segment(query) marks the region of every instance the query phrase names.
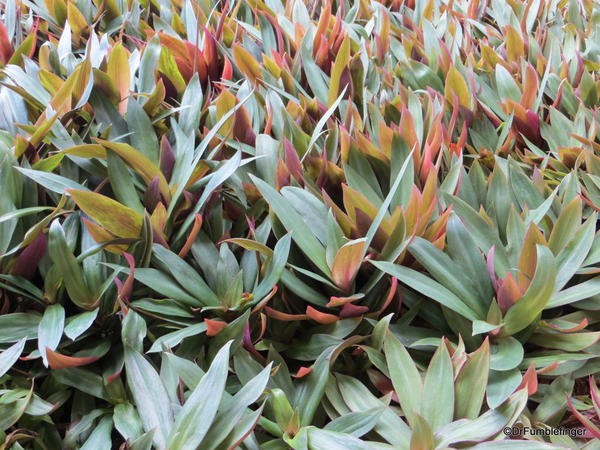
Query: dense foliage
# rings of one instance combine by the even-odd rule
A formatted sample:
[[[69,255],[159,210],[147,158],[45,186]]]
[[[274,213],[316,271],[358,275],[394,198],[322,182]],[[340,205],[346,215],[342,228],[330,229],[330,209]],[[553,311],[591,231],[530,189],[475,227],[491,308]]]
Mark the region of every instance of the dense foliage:
[[[322,0],[1,0],[0,35],[0,449],[293,449],[598,448],[600,395],[594,376],[600,369],[600,236],[597,225],[600,208],[600,4],[594,0]],[[554,430],[563,425],[574,433],[506,436],[505,429]]]

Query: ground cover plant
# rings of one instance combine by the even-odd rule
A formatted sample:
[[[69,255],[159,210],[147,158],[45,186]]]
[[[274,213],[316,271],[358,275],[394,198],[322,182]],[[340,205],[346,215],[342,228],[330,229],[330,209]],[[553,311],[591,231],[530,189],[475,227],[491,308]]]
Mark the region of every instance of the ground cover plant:
[[[600,123],[600,5],[594,0],[313,0],[3,0],[0,4],[0,449],[307,449],[597,448],[600,437],[600,274]]]

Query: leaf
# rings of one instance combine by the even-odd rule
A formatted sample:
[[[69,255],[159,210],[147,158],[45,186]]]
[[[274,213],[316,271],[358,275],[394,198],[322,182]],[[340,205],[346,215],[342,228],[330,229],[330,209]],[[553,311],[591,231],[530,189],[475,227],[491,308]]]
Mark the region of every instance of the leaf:
[[[490,365],[491,369],[501,371],[514,369],[522,362],[524,353],[523,345],[518,340],[511,336],[507,336],[509,337],[493,339],[491,347],[491,360]]]
[[[13,365],[19,358],[24,348],[26,340],[27,339],[23,338],[2,352],[0,354],[0,378],[6,373],[10,370]]]
[[[197,335],[206,331],[207,329],[207,324],[203,321],[202,323],[194,324],[173,332],[165,334],[157,339],[150,348],[147,353],[152,353],[162,351],[163,345],[168,348],[173,348],[182,342],[185,338]]]
[[[143,218],[140,214],[108,197],[94,192],[89,192],[73,190],[67,190],[81,210],[89,216],[96,222],[114,235],[125,238],[136,238],[140,236],[142,226]]]
[[[518,416],[523,410],[526,405],[527,399],[527,394],[526,390],[520,390],[514,394],[504,403],[497,408],[489,410],[474,420],[457,421],[450,424],[436,434],[438,445],[442,448],[447,447],[454,443],[470,441],[481,441],[489,439],[501,432],[504,427],[512,425]]]
[[[112,447],[111,433],[113,428],[113,421],[111,416],[104,416],[99,422],[81,448],[81,450],[110,450]]]
[[[295,404],[300,417],[300,425],[305,426],[311,423],[316,412],[321,402],[330,374],[329,358],[331,351],[331,347],[321,353],[313,365],[310,373],[306,376],[302,377],[296,391]]]
[[[474,352],[469,354],[465,363],[456,377],[454,386],[455,394],[455,408],[454,417],[457,419],[475,419],[480,413],[486,390],[490,364],[490,352],[489,341],[486,339],[480,347]]]
[[[173,413],[170,400],[161,379],[151,365],[141,354],[125,345],[125,363],[127,382],[132,394],[145,431],[154,430],[153,443],[160,449],[172,448],[167,446],[167,439],[173,423]]]
[[[430,278],[410,268],[383,261],[369,261],[377,268],[395,277],[412,288],[436,301],[466,318],[472,320],[476,320],[477,316],[463,301],[443,286]]]
[[[108,395],[104,387],[102,377],[86,369],[76,368],[68,368],[61,370],[52,372],[52,376],[56,381],[65,385],[70,386],[89,395],[97,397],[104,400],[108,400]]]
[[[315,427],[308,427],[309,432],[308,436],[311,449],[327,449],[366,450],[370,450],[374,448],[370,444],[350,435],[327,430],[322,430]]]
[[[548,245],[555,256],[558,256],[561,251],[573,237],[573,230],[577,229],[581,224],[582,212],[582,203],[580,198],[576,197],[564,207],[553,228],[549,238]]]
[[[471,98],[468,86],[465,80],[459,71],[453,66],[451,66],[447,73],[445,84],[445,97],[450,104],[453,105],[453,94],[457,96],[460,105],[468,109],[471,109]]]
[[[133,147],[140,150],[145,156],[155,164],[159,162],[159,142],[150,119],[140,104],[136,101],[132,99],[127,104],[127,114],[126,118],[129,130],[134,133],[129,138]]]
[[[108,58],[107,69],[107,73],[116,86],[120,96],[119,107],[119,112],[124,115],[127,111],[127,108],[130,85],[130,72],[128,52],[119,41],[112,49]]]
[[[243,417],[249,406],[256,402],[263,393],[270,378],[271,364],[270,364],[246,384],[232,397],[224,399],[217,415],[210,429],[204,438],[206,449],[211,450],[217,447],[217,444],[224,440],[237,424]]]
[[[98,314],[99,309],[94,309],[94,310],[85,312],[69,318],[66,323],[64,330],[64,334],[72,340],[74,340],[86,331],[94,322]]]
[[[65,316],[65,311],[61,304],[53,304],[46,308],[38,327],[38,349],[42,357],[45,366],[48,367],[48,362],[46,354],[46,349],[55,350],[60,342],[60,339],[63,333]]]
[[[289,232],[292,232],[292,238],[309,259],[326,275],[330,275],[330,270],[325,259],[325,250],[322,244],[316,239],[311,231],[300,216],[282,195],[262,180],[250,175],[250,177],[269,205],[275,214]]]
[[[98,360],[102,356],[68,356],[52,351],[47,346],[44,353],[47,359],[48,364],[51,369],[55,370],[82,366],[90,364]]]
[[[108,141],[95,138],[93,139],[103,146],[115,152],[132,168],[143,178],[144,181],[148,186],[157,176],[160,193],[167,202],[171,199],[171,193],[167,182],[163,174],[154,162],[142,153],[131,146],[127,144]],[[106,157],[106,152],[100,148],[95,150],[100,152],[101,157]],[[77,146],[69,150],[71,152],[76,152]]]
[[[366,238],[354,240],[343,245],[337,252],[333,262],[331,271],[333,280],[337,286],[345,292],[348,292],[351,284],[355,277],[362,262],[362,258],[365,245]]]
[[[220,304],[219,299],[197,272],[181,258],[174,253],[170,251],[158,244],[154,244],[152,248],[155,256],[161,260],[161,261],[171,274],[186,291],[204,305],[211,305],[215,306]],[[134,271],[134,276],[137,274]]]
[[[387,364],[394,389],[399,399],[404,413],[409,423],[412,427],[417,426],[423,403],[423,381],[409,353],[396,337],[389,331],[384,341],[384,350]]]
[[[36,313],[12,313],[0,315],[0,343],[8,343],[17,342],[24,338],[29,339],[33,339],[37,337],[37,330],[42,316]]]
[[[426,450],[431,449],[436,447],[433,432],[428,422],[423,418],[419,415],[416,415],[414,420],[413,431],[411,438],[410,449],[413,450]]]
[[[85,191],[89,191],[89,189],[76,182],[62,176],[42,171],[17,167],[16,168],[17,170],[33,180],[45,188],[51,191],[59,194],[63,194],[70,189]]]
[[[374,408],[363,411],[345,414],[329,422],[324,428],[324,430],[343,433],[356,437],[360,437],[372,430],[373,428],[378,422],[384,410],[384,406],[378,408]]]
[[[410,440],[411,431],[407,424],[390,408],[381,400],[373,395],[368,388],[355,378],[340,374],[335,374],[338,383],[339,391],[333,395],[336,400],[341,392],[344,401],[352,411],[363,411],[374,408],[383,407],[385,408],[374,430],[392,444],[404,448],[408,448]],[[328,391],[328,399],[333,398]]]
[[[264,298],[273,288],[279,280],[287,262],[291,243],[291,235],[288,233],[279,240],[275,246],[272,259],[265,275],[253,292],[255,300],[256,302]]]
[[[458,298],[481,318],[485,317],[487,310],[487,304],[480,301],[474,293],[474,289],[471,280],[460,271],[455,270],[455,263],[449,258],[447,254],[441,251],[430,242],[416,236],[409,247],[409,251],[422,266],[426,268],[428,272],[432,274],[434,278],[446,288],[453,292]]]
[[[236,65],[243,74],[255,84],[261,76],[261,69],[259,64],[253,56],[244,48],[237,44],[233,44],[233,57]]]
[[[138,413],[134,407],[128,402],[120,403],[115,406],[113,412],[113,419],[115,427],[125,440],[133,441],[143,434],[143,427]]]
[[[347,67],[350,60],[350,52],[351,40],[348,34],[346,35],[340,46],[336,56],[335,61],[331,70],[330,84],[329,89],[328,106],[331,107],[334,103],[339,95],[342,71]],[[346,85],[342,88],[345,89]]]
[[[190,395],[184,405],[178,413],[176,420],[167,442],[167,448],[174,450],[195,449],[199,446],[210,429],[222,398],[226,382],[229,362],[229,350],[233,341],[229,341],[219,351],[212,362],[210,368]]]
[[[452,362],[444,338],[438,347],[431,360],[423,385],[423,403],[421,409],[421,416],[434,431],[451,422],[454,416],[454,382]]]
[[[66,242],[65,233],[57,218],[50,226],[49,235],[48,250],[50,258],[56,267],[61,276],[70,298],[76,305],[84,309],[92,309],[96,307],[97,300],[88,287],[84,277],[83,270],[70,250]]]
[[[4,214],[0,216],[0,223],[11,220],[23,217],[32,214],[36,214],[36,213],[52,209],[51,207],[46,207],[40,206],[42,207],[32,207],[24,208],[9,212]]]
[[[549,248],[543,246],[537,245],[537,264],[534,276],[529,287],[525,293],[507,312],[504,319],[505,324],[501,331],[502,336],[509,336],[522,330],[532,323],[541,312],[550,300],[553,294],[557,272],[555,260]]]
[[[200,300],[192,296],[185,291],[177,284],[173,278],[156,269],[150,268],[136,268],[134,272],[134,278],[164,296],[181,302],[187,305],[195,307],[205,306]],[[127,272],[128,268],[123,270]]]
[[[181,225],[175,238],[181,238],[187,230],[194,220],[196,215],[204,205],[215,189],[233,175],[240,165],[241,159],[241,152],[237,152],[234,156],[229,159],[214,172],[212,174],[200,198],[194,205],[183,224]]]
[[[513,77],[503,65],[497,63],[495,70],[495,78],[496,84],[498,91],[498,95],[501,101],[505,101],[506,98],[509,98],[516,102],[519,102],[521,95],[521,91],[518,85]]]

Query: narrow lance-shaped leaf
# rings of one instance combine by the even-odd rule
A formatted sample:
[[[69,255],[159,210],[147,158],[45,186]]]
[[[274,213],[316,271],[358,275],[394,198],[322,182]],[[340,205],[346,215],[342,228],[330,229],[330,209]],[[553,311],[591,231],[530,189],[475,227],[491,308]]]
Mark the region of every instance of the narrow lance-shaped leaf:
[[[26,340],[25,337],[2,352],[0,354],[0,378],[13,366],[13,364],[17,361],[21,354],[24,348]]]
[[[75,257],[68,247],[65,237],[64,231],[57,218],[52,223],[50,227],[48,248],[50,258],[55,265],[62,276],[62,280],[72,301],[80,307],[87,309],[93,309],[96,305],[96,300],[86,283],[82,269]]]
[[[393,386],[399,399],[404,413],[408,421],[412,426],[416,425],[419,419],[417,417],[421,412],[423,401],[423,381],[409,353],[397,338],[389,331],[384,341],[385,355]]]
[[[183,407],[179,412],[167,443],[167,448],[174,450],[194,450],[200,445],[210,428],[222,398],[226,382],[229,362],[229,350],[233,341],[230,341],[219,350],[209,369],[189,397]]]
[[[55,350],[60,342],[60,339],[63,333],[65,316],[65,311],[61,304],[54,304],[47,307],[41,320],[38,329],[38,347],[44,363],[47,367],[48,362],[46,350]]]
[[[173,415],[170,400],[161,379],[152,366],[140,353],[125,345],[125,364],[127,381],[130,388],[145,431],[154,431],[153,442],[159,450],[167,449],[167,437],[172,427]]]
[[[555,260],[549,248],[543,246],[537,245],[537,264],[534,276],[529,287],[523,296],[509,309],[504,318],[505,324],[501,331],[501,335],[508,336],[520,331],[532,323],[541,312],[550,300],[554,291],[557,272]]]

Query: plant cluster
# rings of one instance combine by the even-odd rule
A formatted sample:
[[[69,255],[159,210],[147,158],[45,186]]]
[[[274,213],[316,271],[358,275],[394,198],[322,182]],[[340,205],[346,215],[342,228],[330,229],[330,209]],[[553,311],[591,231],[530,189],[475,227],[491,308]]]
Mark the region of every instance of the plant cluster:
[[[600,5],[594,0],[294,0],[2,0],[0,12],[0,449],[198,449],[293,450],[597,448],[600,437],[600,392],[594,375],[600,371],[600,121]],[[505,429],[557,429],[578,429],[581,433],[507,436]]]

